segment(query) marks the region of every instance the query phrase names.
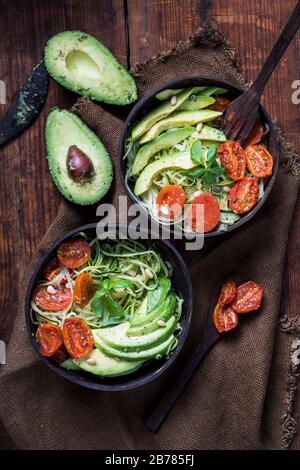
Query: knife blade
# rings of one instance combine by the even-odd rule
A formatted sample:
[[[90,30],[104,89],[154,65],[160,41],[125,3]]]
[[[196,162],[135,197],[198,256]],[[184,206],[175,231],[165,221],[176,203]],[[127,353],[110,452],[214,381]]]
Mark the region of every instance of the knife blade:
[[[48,74],[43,62],[41,62],[35,66],[25,84],[15,96],[8,110],[0,122],[0,146],[20,133],[31,124],[38,114],[46,98],[48,87]]]

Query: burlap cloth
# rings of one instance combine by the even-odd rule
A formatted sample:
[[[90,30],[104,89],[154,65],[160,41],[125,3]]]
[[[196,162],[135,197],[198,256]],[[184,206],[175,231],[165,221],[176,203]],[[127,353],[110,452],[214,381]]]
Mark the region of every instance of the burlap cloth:
[[[297,369],[297,342],[295,336],[299,330],[298,318],[292,322],[283,316],[279,322],[282,277],[288,233],[299,187],[299,164],[292,148],[281,140],[281,164],[274,188],[264,207],[250,224],[233,234],[208,244],[203,252],[184,253],[193,281],[195,307],[191,332],[184,352],[171,370],[158,380],[140,389],[115,394],[89,391],[67,382],[46,368],[34,354],[25,331],[23,306],[21,304],[7,354],[7,365],[1,368],[0,414],[1,444],[2,448],[51,449],[254,449],[288,447],[295,430],[295,422],[291,416]],[[159,432],[154,435],[145,428],[144,421],[147,412],[172,374],[179,370],[199,339],[210,298],[221,281],[232,271],[246,271],[264,287],[264,307],[260,313],[251,315],[238,329],[216,345],[199,368]],[[135,66],[132,71],[136,78],[140,96],[167,80],[187,75],[210,75],[245,87],[245,82],[238,71],[235,54],[213,25],[209,25],[175,48],[139,66]],[[100,136],[110,153],[115,165],[115,185],[107,199],[116,201],[117,194],[124,193],[117,170],[116,153],[123,119],[115,117],[121,110],[114,110],[114,116],[83,97],[74,108]],[[96,210],[79,209],[63,201],[56,219],[38,248],[26,273],[23,289],[26,285],[26,279],[49,244],[67,230],[91,219]]]

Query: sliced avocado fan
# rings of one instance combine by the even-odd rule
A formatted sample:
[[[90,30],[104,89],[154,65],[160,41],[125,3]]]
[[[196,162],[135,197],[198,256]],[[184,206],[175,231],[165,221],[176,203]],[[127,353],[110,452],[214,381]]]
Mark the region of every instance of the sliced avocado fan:
[[[112,163],[109,154],[100,140],[77,115],[69,111],[55,108],[48,115],[46,123],[46,140],[47,156],[49,168],[52,178],[58,189],[66,199],[80,205],[86,205],[96,203],[106,194],[112,183],[113,172]]]
[[[183,140],[191,135],[194,132],[195,128],[190,126],[177,129],[171,129],[158,136],[156,139],[148,143],[140,148],[135,158],[132,169],[132,174],[135,175],[139,173],[147,164],[150,158],[162,150],[174,146]]]
[[[137,91],[135,82],[133,78],[108,49],[96,38],[86,33],[79,31],[66,31],[53,36],[46,45],[44,53],[44,62],[49,74],[59,83],[63,86],[81,95],[90,97],[92,99],[108,103],[120,105],[126,105],[133,102],[137,99]]]

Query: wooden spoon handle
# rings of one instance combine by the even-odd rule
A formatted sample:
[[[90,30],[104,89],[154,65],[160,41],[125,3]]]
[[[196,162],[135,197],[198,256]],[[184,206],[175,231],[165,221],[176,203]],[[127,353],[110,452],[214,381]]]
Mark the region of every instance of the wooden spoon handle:
[[[211,321],[209,321],[205,329],[201,340],[191,357],[162,396],[159,402],[149,416],[146,422],[146,425],[148,429],[154,432],[158,430],[187,383],[196,369],[207,353],[222,335],[218,334],[214,328]]]
[[[269,78],[283,54],[292,40],[300,25],[300,1],[298,1],[287,23],[273,48],[263,66],[261,71],[256,79],[253,84],[251,88],[255,89],[259,97],[262,93],[265,86]]]

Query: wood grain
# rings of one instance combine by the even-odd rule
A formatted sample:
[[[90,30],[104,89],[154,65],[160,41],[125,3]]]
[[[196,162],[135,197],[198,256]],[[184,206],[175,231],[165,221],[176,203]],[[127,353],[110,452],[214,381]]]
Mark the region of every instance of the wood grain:
[[[161,51],[172,47],[176,41],[186,38],[207,19],[213,17],[218,21],[220,29],[240,54],[242,72],[248,81],[253,80],[295,4],[295,0],[252,0],[247,2],[243,0],[45,0],[0,0],[0,29],[2,34],[0,45],[0,79],[6,82],[8,102],[23,83],[34,65],[41,59],[44,44],[51,35],[66,29],[80,29],[88,31],[102,40],[126,66],[145,60]],[[12,319],[19,303],[18,290],[20,275],[46,230],[55,217],[60,198],[49,177],[45,156],[44,137],[44,120],[51,106],[69,107],[75,102],[76,96],[51,81],[45,108],[33,126],[17,139],[0,150],[0,205],[1,209],[0,234],[0,283],[1,287],[0,338],[7,340],[12,328]],[[299,107],[291,102],[292,82],[299,79],[300,61],[300,37],[299,32],[270,81],[263,97],[264,104],[272,117],[281,127],[288,138],[299,148],[300,144],[299,123]],[[299,314],[300,293],[300,275],[299,271],[300,251],[300,211],[298,205],[290,232],[286,263],[283,302],[283,307],[289,315]],[[299,392],[296,407],[296,415],[300,426],[300,396]],[[293,443],[293,448],[300,448],[299,434]],[[0,118],[4,113],[8,105],[0,105]]]
[[[64,89],[51,80],[49,91],[45,106],[38,119],[29,130],[0,150],[0,181],[1,185],[0,200],[1,209],[0,234],[1,265],[0,276],[1,291],[0,338],[6,341],[11,331],[13,318],[19,302],[18,295],[18,286],[22,270],[28,263],[33,252],[50,224],[55,218],[59,202],[61,198],[52,184],[45,156],[44,133],[44,123],[48,112],[52,106],[70,107],[76,100],[76,95]],[[123,0],[106,0],[99,2],[91,0],[52,0],[47,1],[13,0],[9,2],[0,1],[0,28],[2,35],[0,46],[0,79],[5,81],[7,89],[7,103],[24,82],[34,65],[41,60],[44,46],[48,38],[60,31],[68,29],[80,29],[87,31],[101,39],[126,66],[127,58],[124,6]],[[1,116],[8,106],[0,105]]]

